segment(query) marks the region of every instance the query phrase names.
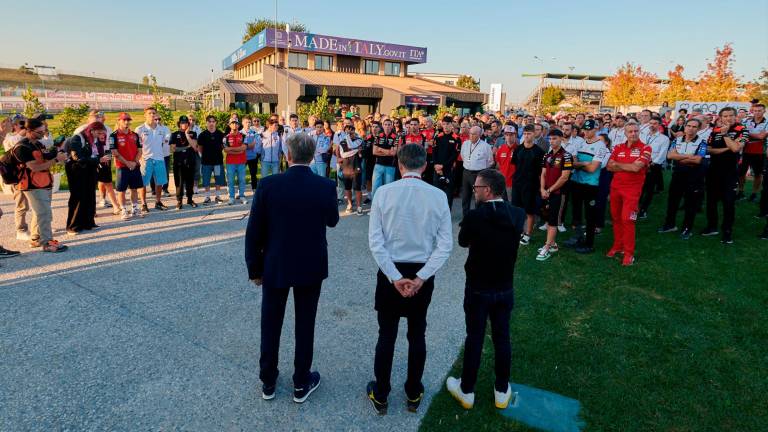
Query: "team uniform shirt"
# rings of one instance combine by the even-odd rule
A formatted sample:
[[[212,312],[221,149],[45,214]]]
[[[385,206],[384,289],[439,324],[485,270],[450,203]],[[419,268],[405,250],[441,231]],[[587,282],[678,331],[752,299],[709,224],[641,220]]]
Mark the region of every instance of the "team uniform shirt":
[[[608,151],[603,140],[598,138],[595,142],[589,143],[585,141],[578,147],[574,161],[590,163],[598,159],[602,163],[608,153]],[[599,168],[590,173],[583,169],[575,169],[570,178],[575,182],[595,186],[599,185],[600,170]]]
[[[184,156],[193,154],[194,152],[190,145],[185,132],[180,130],[179,130],[172,133],[168,144],[175,146],[175,150],[174,152],[177,156],[182,155]],[[194,139],[197,135],[191,130],[190,133]]]
[[[497,169],[504,175],[506,182],[506,188],[512,187],[513,183],[513,179],[516,169],[516,165],[512,163],[514,153],[518,146],[516,145],[512,147],[505,144],[498,147],[495,154],[495,158]]]
[[[137,156],[141,150],[141,144],[140,137],[136,133],[131,131],[123,132],[121,130],[117,130],[109,136],[108,144],[110,150],[116,150],[123,159],[127,161],[136,161]],[[115,158],[115,163],[117,168],[128,168],[125,164],[121,162],[119,158]]]
[[[573,170],[573,162],[572,155],[564,150],[561,146],[557,151],[550,149],[542,160],[542,168],[545,169],[545,181],[544,185],[545,189],[552,187],[558,180],[564,171],[569,171]],[[562,187],[561,187],[551,192],[553,194],[560,194]]]
[[[768,135],[766,138],[761,140],[748,137],[748,140],[743,150],[743,154],[763,154],[765,150],[765,145],[768,141]],[[768,118],[765,117],[757,124],[754,119],[749,119],[745,122],[745,126],[750,134],[756,134],[768,131]]]
[[[433,153],[434,140],[435,136],[435,128],[431,129],[424,129],[421,133],[424,138],[424,143],[426,150],[427,154],[430,155]]]
[[[240,147],[245,146],[245,135],[240,132],[231,132],[223,139],[224,147],[227,148],[236,148]],[[245,151],[237,154],[227,153],[226,156],[226,163],[234,165],[235,164],[245,164],[247,160]]]
[[[269,163],[279,162],[281,153],[285,153],[287,156],[287,149],[284,149],[283,142],[279,131],[271,132],[268,130],[262,133],[260,145],[257,145],[258,152],[261,156],[263,162],[271,162]]]
[[[748,134],[747,129],[744,125],[737,123],[730,127],[726,132],[719,126],[713,129],[711,134],[707,143],[709,148],[717,149],[718,148],[728,148],[724,140],[725,135],[738,142],[746,143]],[[723,153],[710,155],[710,170],[726,173],[737,174],[739,159],[739,154],[729,150]]]
[[[637,173],[622,171],[615,172],[611,183],[611,188],[623,188],[637,191],[641,191],[644,183],[646,173],[652,157],[652,150],[650,146],[646,145],[642,141],[638,141],[630,145],[627,141],[615,147],[609,159],[619,163],[630,164],[640,160],[646,167]]]
[[[251,144],[255,144],[253,148],[247,148],[245,154],[248,161],[256,159],[259,156],[257,148],[260,141],[260,133],[254,128],[250,129],[242,132],[245,134],[245,141],[246,146],[250,146]]]
[[[707,142],[698,137],[696,137],[692,142],[686,142],[684,137],[681,137],[674,140],[670,148],[670,152],[673,148],[680,155],[707,157]],[[673,161],[673,172],[686,172],[692,170],[697,170],[703,168],[703,163],[697,166],[685,165],[680,164],[679,161]]]
[[[158,126],[154,129],[144,123],[135,129],[135,131],[138,135],[140,140],[142,151],[142,158],[145,160],[157,160],[164,161],[165,147],[170,139],[170,134],[165,127]]]
[[[206,129],[199,134],[197,139],[199,148],[201,148],[201,164],[204,165],[214,166],[223,164],[223,157],[222,153],[223,147],[223,142],[225,137],[224,133],[218,130],[211,132]]]
[[[330,137],[323,133],[319,135],[313,133],[312,137],[315,141],[316,145],[316,149],[314,157],[314,162],[323,162],[323,155],[329,151],[331,143],[331,137]]]
[[[481,139],[474,143],[469,140],[465,141],[462,145],[460,153],[463,163],[464,170],[477,171],[488,168],[493,165],[494,159],[492,148],[488,143]]]
[[[396,148],[402,138],[395,132],[393,131],[388,134],[381,132],[375,137],[374,145],[386,150]],[[386,166],[396,166],[395,156],[375,156],[375,164]]]
[[[424,148],[426,139],[422,132],[417,134],[407,134],[403,139],[403,144],[416,144],[420,145]],[[431,153],[432,150],[431,147],[428,149],[428,153]]]
[[[666,156],[669,149],[670,142],[668,137],[659,131],[654,134],[649,134],[645,143],[652,148],[652,157],[651,161],[653,164],[662,165],[666,162]]]

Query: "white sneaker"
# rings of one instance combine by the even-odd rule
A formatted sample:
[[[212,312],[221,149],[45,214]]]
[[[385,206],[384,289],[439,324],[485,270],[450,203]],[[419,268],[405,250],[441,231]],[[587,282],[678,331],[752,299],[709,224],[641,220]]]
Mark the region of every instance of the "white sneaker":
[[[243,204],[247,204],[248,202],[246,198],[245,197],[241,197],[240,199],[240,203]]]
[[[26,241],[30,241],[30,235],[28,231],[17,231],[16,235],[16,239],[19,240]]]
[[[103,208],[107,208],[107,204],[106,199],[105,201],[104,199],[100,201],[100,207]]]
[[[548,227],[547,223],[545,223],[543,224],[537,228],[542,231],[546,231],[547,229],[547,225]]]
[[[520,241],[520,245],[522,245],[524,246],[529,244],[531,237],[530,235],[526,234],[522,234],[521,237]]]
[[[122,211],[121,219],[125,221],[130,220],[131,216],[127,208],[124,208]]]
[[[446,381],[446,387],[449,392],[459,403],[464,409],[468,410],[473,408],[474,402],[474,393],[464,394],[461,389],[461,379],[457,379],[449,376]]]
[[[494,389],[495,406],[499,409],[503,409],[507,408],[512,398],[511,386],[508,384],[506,392],[499,392]]]
[[[567,231],[566,227],[562,224],[558,226],[558,232],[562,233]]]

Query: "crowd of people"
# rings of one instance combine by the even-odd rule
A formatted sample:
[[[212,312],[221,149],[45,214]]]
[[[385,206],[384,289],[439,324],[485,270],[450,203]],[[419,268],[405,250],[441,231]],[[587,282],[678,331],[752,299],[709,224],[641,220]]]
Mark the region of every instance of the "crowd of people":
[[[624,253],[624,265],[634,262],[634,221],[646,219],[655,195],[664,188],[663,170],[672,169],[666,215],[658,231],[664,233],[679,231],[683,240],[692,237],[695,217],[705,206],[706,224],[701,236],[721,235],[723,243],[732,243],[736,200],[760,201],[758,218],[768,214],[768,196],[764,193],[767,125],[764,105],[754,102],[750,111],[727,108],[716,114],[662,109],[658,114],[647,109],[635,114],[575,114],[538,115],[491,113],[445,117],[436,122],[429,116],[396,118],[378,113],[361,116],[351,111],[341,113],[334,124],[311,116],[301,123],[295,113],[286,119],[274,114],[261,126],[259,118],[231,116],[227,125],[219,125],[215,116],[208,116],[202,126],[194,116],[179,116],[174,133],[151,106],[145,109],[143,123],[133,128],[130,114],[120,113],[114,130],[104,123],[104,113],[91,110],[87,123],[76,129],[72,137],[51,137],[44,116],[26,119],[18,115],[3,121],[1,132],[5,151],[25,164],[13,189],[17,238],[50,252],[64,251],[67,247],[52,238],[50,205],[51,167],[63,163],[70,190],[66,227],[68,235],[97,228],[95,218],[97,207],[109,208],[124,220],[146,216],[151,210],[165,211],[171,171],[175,185],[176,210],[201,204],[247,204],[246,169],[250,174],[250,189],[255,192],[260,179],[286,170],[286,139],[296,133],[307,133],[317,144],[310,167],[316,175],[336,178],[339,202],[347,212],[363,216],[378,188],[399,179],[396,152],[404,145],[417,143],[427,150],[427,167],[421,178],[445,192],[450,209],[456,197],[460,198],[463,216],[473,207],[473,182],[481,169],[496,168],[506,179],[505,199],[526,211],[525,228],[519,243],[528,245],[537,225],[547,236],[536,258],[543,261],[559,250],[556,236],[571,229],[574,233],[562,244],[580,253],[594,253],[594,236],[604,231],[609,213],[616,240],[613,249]],[[744,192],[750,169],[754,181],[749,197]],[[682,225],[678,228],[676,218],[679,208],[684,210]],[[718,226],[718,203],[723,207],[722,225]],[[154,205],[147,200],[147,189],[154,195]],[[32,212],[31,225],[27,223],[27,214]],[[768,224],[761,237],[768,238]]]

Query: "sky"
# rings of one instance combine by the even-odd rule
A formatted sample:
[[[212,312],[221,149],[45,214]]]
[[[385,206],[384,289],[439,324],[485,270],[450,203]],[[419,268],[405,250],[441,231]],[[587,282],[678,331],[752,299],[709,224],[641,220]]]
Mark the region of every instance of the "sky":
[[[509,103],[523,100],[536,86],[536,78],[523,78],[521,74],[546,72],[609,75],[625,62],[633,62],[662,77],[678,63],[684,65],[686,77],[694,79],[714,55],[715,48],[732,42],[735,54],[734,72],[748,81],[757,77],[762,68],[768,67],[768,0],[737,1],[681,0],[666,2],[634,1],[513,1],[487,0],[483,2],[390,0],[373,2],[278,0],[277,19],[304,23],[312,33],[408,45],[427,47],[427,64],[410,67],[410,71],[470,74],[481,81],[481,90],[488,91],[489,83],[502,83]],[[262,17],[275,18],[275,0],[229,0],[225,2],[164,0],[134,0],[130,2],[69,0],[37,0],[33,11],[29,3],[2,0],[0,38],[5,42],[0,67],[17,67],[24,63],[50,65],[62,70],[138,81],[149,72],[157,77],[160,84],[190,90],[211,79],[211,69],[220,74],[222,59],[240,46],[246,20]]]

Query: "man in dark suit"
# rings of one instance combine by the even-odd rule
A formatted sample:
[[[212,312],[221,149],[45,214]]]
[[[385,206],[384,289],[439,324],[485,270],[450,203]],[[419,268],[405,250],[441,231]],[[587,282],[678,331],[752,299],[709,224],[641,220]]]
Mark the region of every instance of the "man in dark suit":
[[[328,257],[326,235],[326,227],[335,227],[339,220],[335,186],[332,181],[316,175],[308,168],[315,154],[315,142],[307,135],[299,132],[286,140],[289,168],[284,174],[266,177],[259,182],[255,195],[246,232],[245,256],[249,278],[258,286],[262,285],[260,378],[263,383],[263,399],[274,399],[278,368],[279,343],[289,289],[293,287],[295,317],[294,402],[301,403],[320,385],[320,373],[309,371],[312,365],[315,319],[322,281],[328,277]]]

